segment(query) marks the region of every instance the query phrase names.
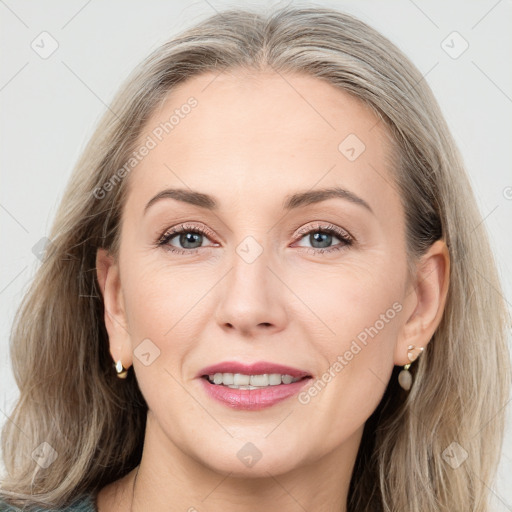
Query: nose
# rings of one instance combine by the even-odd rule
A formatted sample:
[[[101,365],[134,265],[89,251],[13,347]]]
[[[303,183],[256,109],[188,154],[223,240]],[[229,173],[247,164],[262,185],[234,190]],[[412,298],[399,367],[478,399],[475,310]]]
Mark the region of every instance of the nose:
[[[236,331],[240,334],[248,337],[279,332],[284,329],[287,321],[286,306],[286,287],[279,278],[275,269],[269,267],[269,260],[264,250],[254,261],[249,262],[236,253],[233,258],[233,266],[223,280],[219,289],[219,300],[215,316],[218,324],[224,331]]]

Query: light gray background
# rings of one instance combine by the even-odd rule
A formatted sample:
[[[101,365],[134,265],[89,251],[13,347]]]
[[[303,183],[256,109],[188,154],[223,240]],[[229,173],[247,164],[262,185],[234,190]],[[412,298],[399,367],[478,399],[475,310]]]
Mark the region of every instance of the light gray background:
[[[234,6],[257,6],[258,2],[213,0],[183,1],[62,0],[45,2],[0,0],[0,77],[1,133],[0,241],[2,258],[0,269],[0,424],[4,422],[17,396],[8,354],[9,333],[15,310],[39,262],[32,252],[33,246],[47,233],[71,170],[97,122],[123,79],[142,58],[168,38],[217,11]],[[508,0],[454,1],[398,0],[316,1],[317,5],[334,7],[356,15],[385,34],[412,59],[434,91],[464,157],[478,200],[483,221],[490,233],[509,307],[512,303],[511,263],[512,177],[510,158],[512,118],[512,71],[510,66],[512,2]],[[507,433],[495,496],[496,510],[512,510],[512,409],[509,402]],[[30,46],[44,30],[58,42],[58,50],[44,60]],[[464,40],[469,46],[465,52],[453,59],[464,47]],[[269,6],[278,3],[271,1],[258,3]],[[464,39],[451,35],[456,30]]]

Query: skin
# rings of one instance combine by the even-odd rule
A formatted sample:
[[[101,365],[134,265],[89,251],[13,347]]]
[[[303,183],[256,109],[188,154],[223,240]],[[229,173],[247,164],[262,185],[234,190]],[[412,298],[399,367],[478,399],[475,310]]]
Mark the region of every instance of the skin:
[[[192,95],[199,103],[129,174],[129,192],[122,217],[121,240],[118,260],[101,248],[97,254],[97,273],[105,304],[105,319],[112,357],[133,368],[149,409],[143,454],[131,503],[135,471],[99,491],[99,511],[143,510],[274,511],[345,511],[348,488],[364,425],[381,400],[394,365],[408,364],[407,346],[426,347],[441,319],[448,287],[449,259],[445,243],[438,240],[417,264],[414,275],[407,274],[404,214],[390,168],[392,149],[386,129],[364,103],[324,82],[304,75],[278,75],[271,72],[240,72],[197,76],[175,89],[147,123],[141,142]],[[318,379],[348,349],[357,335],[373,324],[397,302],[401,308],[307,405],[293,397],[261,411],[235,411],[207,397],[196,375],[202,367],[223,361],[270,361],[304,369]],[[290,193],[339,185],[367,201],[373,212],[345,199],[336,198],[284,212],[281,204]],[[164,232],[184,222],[210,230],[193,247],[201,247],[191,254],[174,254],[155,243]],[[169,198],[155,202],[144,215],[145,204],[161,190],[176,187],[213,195],[220,207],[214,212]],[[319,253],[313,249],[345,245],[337,235],[314,246],[319,220],[349,232],[356,241],[338,251]],[[356,134],[367,148],[355,161],[349,161],[337,148],[348,134]],[[147,337],[160,349],[160,355],[147,367],[134,354],[134,349]],[[251,264],[237,254],[236,247],[250,235],[263,250]],[[242,463],[236,453],[249,441],[263,454],[251,468]],[[186,252],[183,243],[178,235],[169,244]],[[312,233],[296,235],[299,229],[311,227]]]

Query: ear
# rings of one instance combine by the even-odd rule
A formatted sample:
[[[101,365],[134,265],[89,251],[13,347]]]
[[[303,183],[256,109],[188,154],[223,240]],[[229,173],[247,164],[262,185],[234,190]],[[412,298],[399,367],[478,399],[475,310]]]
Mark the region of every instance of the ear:
[[[395,348],[394,360],[396,365],[402,366],[411,362],[407,354],[409,345],[414,345],[417,349],[421,347],[425,348],[431,339],[442,318],[448,292],[450,269],[450,258],[448,249],[444,240],[437,240],[421,258],[416,266],[416,273],[413,278],[404,300],[407,319],[400,332]]]
[[[96,270],[98,281],[103,298],[104,306],[104,319],[109,338],[109,342],[110,352],[114,362],[120,360],[125,368],[129,368],[133,361],[132,357],[131,340],[128,330],[120,278],[119,265],[115,261],[113,256],[105,249],[99,247],[96,257]]]

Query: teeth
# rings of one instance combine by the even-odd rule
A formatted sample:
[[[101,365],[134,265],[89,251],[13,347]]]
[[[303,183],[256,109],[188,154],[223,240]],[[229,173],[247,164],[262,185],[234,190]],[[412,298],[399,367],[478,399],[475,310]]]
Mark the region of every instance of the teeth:
[[[269,385],[269,381],[268,374],[264,374],[262,375],[251,375],[250,378],[250,385],[260,387],[267,386]]]
[[[222,384],[227,385],[233,385],[234,383],[234,378],[233,374],[227,373],[223,373],[225,374],[219,374],[222,375]]]
[[[285,384],[289,384],[293,381],[293,377],[289,375],[283,375],[282,378],[282,383]]]
[[[231,388],[238,389],[258,389],[264,387],[273,386],[283,384],[289,384],[301,380],[301,377],[294,378],[290,375],[272,374],[248,375],[237,373],[215,373],[208,376],[209,381],[217,385],[224,385]]]
[[[234,374],[233,379],[234,380],[233,384],[236,386],[246,386],[250,384],[250,376],[237,373],[238,374]],[[217,374],[221,376],[223,383],[223,375],[225,374]]]
[[[269,384],[272,385],[277,385],[281,384],[282,380],[282,378],[281,374],[271,374],[268,376]]]

